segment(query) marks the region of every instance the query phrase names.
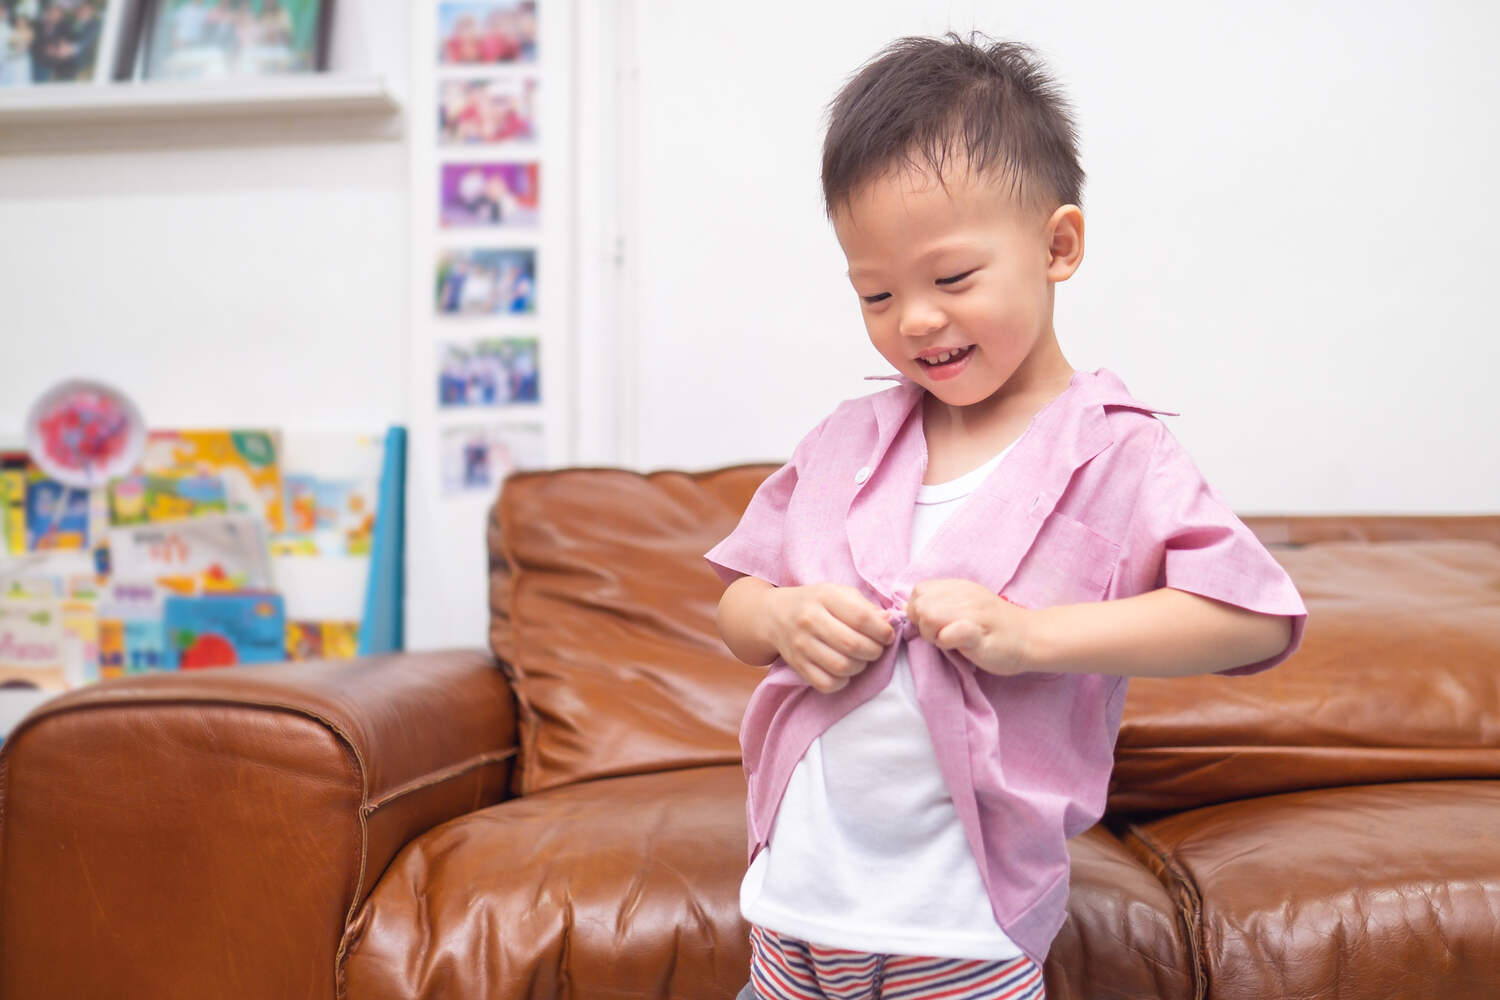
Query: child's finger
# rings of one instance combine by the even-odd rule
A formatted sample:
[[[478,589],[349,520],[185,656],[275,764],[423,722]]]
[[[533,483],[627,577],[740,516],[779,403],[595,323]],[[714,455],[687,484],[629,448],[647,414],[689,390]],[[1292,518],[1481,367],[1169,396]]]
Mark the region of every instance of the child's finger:
[[[866,664],[843,654],[828,644],[820,632],[836,623],[830,618],[816,628],[803,633],[793,641],[788,662],[807,666],[836,679],[854,675],[863,670]]]
[[[918,630],[923,639],[935,644],[939,633],[945,624],[928,606],[926,600],[920,599],[914,594],[912,599],[908,603],[906,609],[907,618]]]
[[[852,660],[868,662],[879,658],[883,652],[885,647],[874,638],[857,630],[830,614],[828,619],[818,631],[818,637],[833,651]]]
[[[828,646],[824,645],[814,650],[808,658],[813,665],[835,678],[849,678],[861,672],[868,666],[868,661],[847,656]]]
[[[962,651],[977,646],[982,637],[982,631],[976,623],[965,619],[960,619],[949,624],[940,630],[935,637],[934,644],[943,649],[953,649]]]
[[[843,623],[883,647],[894,639],[894,630],[877,606],[866,599],[851,587],[832,595],[827,608]]]
[[[835,676],[808,661],[800,661],[792,664],[799,675],[818,691],[825,693],[831,693],[840,689],[849,683],[847,678]]]

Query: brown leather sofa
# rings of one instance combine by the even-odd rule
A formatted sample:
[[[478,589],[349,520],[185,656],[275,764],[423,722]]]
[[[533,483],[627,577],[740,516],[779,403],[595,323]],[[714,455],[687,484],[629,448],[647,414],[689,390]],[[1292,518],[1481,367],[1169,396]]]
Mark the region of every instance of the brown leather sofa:
[[[16,730],[0,752],[0,999],[77,998],[433,998],[731,998],[747,978],[748,948],[735,891],[747,859],[736,724],[758,673],[727,656],[711,621],[720,586],[700,555],[730,528],[768,466],[694,474],[569,470],[513,478],[491,518],[493,649],[123,678],[45,704]],[[1106,821],[1074,840],[1070,913],[1046,963],[1050,998],[1121,998],[1500,998],[1500,517],[1250,518],[1297,581],[1312,613],[1302,650],[1282,667],[1254,677],[1132,681]]]

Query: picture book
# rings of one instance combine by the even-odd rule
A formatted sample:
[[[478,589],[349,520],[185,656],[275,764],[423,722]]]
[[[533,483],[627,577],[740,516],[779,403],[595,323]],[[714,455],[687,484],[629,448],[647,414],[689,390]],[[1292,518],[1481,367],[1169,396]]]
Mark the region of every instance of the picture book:
[[[124,643],[125,674],[134,674],[170,668],[163,623],[160,619],[152,620],[126,620],[121,623]]]
[[[167,591],[154,582],[147,580],[129,580],[118,576],[107,580],[100,594],[100,616],[131,620],[160,619]]]
[[[163,623],[167,638],[168,668],[189,669],[284,661],[286,630],[284,608],[279,594],[223,594],[194,597],[170,596],[166,599]]]
[[[97,599],[101,582],[97,572],[95,555],[92,551],[52,549],[30,554],[23,559],[0,560],[0,594],[22,597]]]
[[[264,523],[254,516],[228,514],[207,516],[180,521],[116,528],[108,532],[112,574],[119,579],[156,581],[176,593],[188,595],[239,590],[267,590],[273,586]]]
[[[125,673],[125,649],[124,626],[121,620],[100,617],[98,621],[98,646],[99,670],[101,679],[108,679],[121,676]]]
[[[112,526],[125,526],[146,523],[155,523],[229,512],[227,493],[223,478],[216,475],[181,474],[177,475],[132,475],[113,480],[108,486],[109,522]]]
[[[299,475],[286,478],[287,516],[295,530],[277,536],[272,547],[279,555],[368,555],[374,528],[374,484],[348,480],[340,481]]]
[[[0,688],[29,688],[43,690],[65,690],[68,686],[64,631],[61,601],[55,598],[37,598],[0,596]]]
[[[0,555],[21,555],[28,551],[26,530],[27,520],[27,471],[29,460],[25,451],[0,451]]]
[[[87,549],[90,544],[90,496],[87,490],[67,486],[37,474],[27,480],[25,506],[27,551],[36,551],[48,549]]]
[[[88,502],[89,548],[94,549],[102,548],[109,528],[109,509],[107,489],[102,486],[87,491]]]
[[[62,596],[60,581],[54,578],[27,574],[7,577],[0,584],[0,595],[13,598],[25,598],[48,599]]]
[[[383,435],[358,432],[318,431],[291,431],[284,434],[282,458],[285,530],[272,537],[272,553],[281,556],[368,556],[371,549],[383,459]]]
[[[359,626],[357,622],[288,621],[286,636],[286,656],[288,660],[353,659],[357,656],[358,634]]]
[[[107,582],[107,577],[100,576],[92,566],[87,569],[81,569],[76,572],[59,575],[59,591],[66,599],[98,602],[102,596],[104,586]]]
[[[166,664],[162,625],[165,591],[152,581],[130,581],[116,578],[109,580],[102,590],[98,604],[98,648],[100,677],[106,678],[161,668]]]
[[[279,433],[266,430],[165,430],[153,431],[148,435],[145,453],[140,464],[140,473],[147,476],[216,476],[223,482],[228,513],[262,517],[274,533],[284,531],[282,471]]]
[[[67,683],[71,686],[78,686],[100,680],[98,600],[89,598],[69,596],[62,600],[60,610],[63,635],[63,656]]]

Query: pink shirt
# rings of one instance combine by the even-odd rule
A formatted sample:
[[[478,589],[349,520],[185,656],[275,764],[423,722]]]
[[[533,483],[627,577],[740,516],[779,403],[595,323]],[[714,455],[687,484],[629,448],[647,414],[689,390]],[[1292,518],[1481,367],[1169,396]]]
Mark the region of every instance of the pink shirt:
[[[735,531],[706,555],[726,583],[747,574],[780,586],[830,582],[852,585],[887,612],[906,644],[917,697],[931,732],[939,764],[1001,929],[1032,958],[1042,962],[1065,917],[1069,870],[1066,842],[1102,817],[1128,677],[1100,674],[990,675],[924,641],[900,613],[913,585],[925,579],[964,577],[1029,608],[1121,598],[1168,586],[1261,612],[1293,617],[1288,647],[1270,659],[1224,671],[1241,675],[1266,669],[1289,657],[1300,643],[1307,612],[1288,575],[1207,483],[1151,407],[1134,400],[1113,372],[1074,373],[1067,389],[1039,412],[999,466],[919,554],[908,552],[913,504],[926,467],[920,387],[910,382],[842,404],[798,445],[790,461],[761,484]],[[888,685],[898,644],[836,693],[820,694],[778,659],[750,698],[741,728],[751,857],[766,843],[790,774],[816,735]]]

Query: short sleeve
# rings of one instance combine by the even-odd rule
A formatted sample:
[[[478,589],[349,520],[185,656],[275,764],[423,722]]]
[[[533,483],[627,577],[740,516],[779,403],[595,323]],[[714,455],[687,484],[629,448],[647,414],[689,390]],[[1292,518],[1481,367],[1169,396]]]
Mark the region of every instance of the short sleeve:
[[[791,459],[767,478],[756,491],[734,531],[710,550],[705,556],[726,585],[745,575],[757,577],[777,586],[784,586],[791,582],[783,546],[785,519],[802,470],[827,423],[827,418],[803,438],[794,451]]]
[[[1293,621],[1288,645],[1272,658],[1219,671],[1226,675],[1248,675],[1268,669],[1288,659],[1301,643],[1307,615],[1305,605],[1287,572],[1206,480],[1183,448],[1162,424],[1134,515],[1128,543],[1131,551],[1156,557],[1160,566],[1157,585],[1185,591],[1264,614],[1288,616]]]

